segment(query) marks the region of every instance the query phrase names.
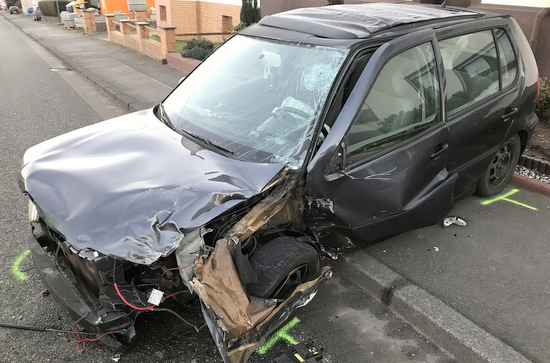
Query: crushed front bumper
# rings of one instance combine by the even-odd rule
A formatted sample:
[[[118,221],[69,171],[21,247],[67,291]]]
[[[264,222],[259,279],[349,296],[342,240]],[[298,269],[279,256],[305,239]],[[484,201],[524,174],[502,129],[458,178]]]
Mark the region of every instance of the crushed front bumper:
[[[62,307],[67,310],[73,320],[78,321],[78,325],[82,326],[87,332],[97,332],[99,336],[106,332],[120,331],[123,336],[130,337],[134,336],[133,327],[133,316],[124,315],[116,313],[109,313],[99,316],[97,311],[93,310],[77,292],[73,286],[61,273],[44,250],[33,233],[29,231],[28,243],[36,268],[43,282],[51,294]],[[105,335],[99,339],[104,344],[114,349],[123,350],[124,346],[116,338],[111,335]]]

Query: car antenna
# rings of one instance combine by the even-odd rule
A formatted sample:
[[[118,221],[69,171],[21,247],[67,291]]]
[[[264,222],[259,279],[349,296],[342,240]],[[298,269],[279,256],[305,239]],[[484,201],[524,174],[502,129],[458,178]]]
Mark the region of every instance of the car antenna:
[[[442,8],[446,8],[447,4],[447,0],[444,0],[441,4],[440,8],[441,7]]]

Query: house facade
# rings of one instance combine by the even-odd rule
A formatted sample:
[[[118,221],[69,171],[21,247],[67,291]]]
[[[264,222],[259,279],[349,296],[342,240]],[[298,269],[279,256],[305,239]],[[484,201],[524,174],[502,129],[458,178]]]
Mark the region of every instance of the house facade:
[[[194,38],[205,38],[217,42],[227,39],[231,34],[234,26],[238,25],[240,18],[241,0],[211,0],[207,1],[199,0],[155,0],[155,6],[157,17],[157,25],[170,25],[176,27],[176,38],[184,40]]]

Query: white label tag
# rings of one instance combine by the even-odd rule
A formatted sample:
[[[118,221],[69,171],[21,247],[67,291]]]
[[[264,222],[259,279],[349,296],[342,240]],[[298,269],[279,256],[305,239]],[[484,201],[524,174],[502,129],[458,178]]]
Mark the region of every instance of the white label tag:
[[[149,296],[148,301],[149,303],[157,306],[161,303],[164,293],[161,291],[156,289],[152,289],[151,293]]]

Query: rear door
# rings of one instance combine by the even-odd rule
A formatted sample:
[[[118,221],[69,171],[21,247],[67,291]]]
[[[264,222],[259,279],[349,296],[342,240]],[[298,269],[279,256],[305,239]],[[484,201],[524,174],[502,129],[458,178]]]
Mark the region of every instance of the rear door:
[[[308,167],[306,217],[312,229],[323,244],[336,248],[352,247],[361,240],[372,241],[410,229],[436,223],[452,208],[454,182],[456,178],[449,175],[446,169],[449,141],[449,132],[443,118],[441,61],[435,35],[430,29],[410,34],[384,44],[374,52],[355,85],[327,137]]]
[[[494,19],[474,26],[467,24],[450,29],[440,36],[439,42],[446,80],[446,104],[447,120],[451,135],[448,170],[459,174],[459,178],[455,186],[455,196],[460,197],[469,193],[476,185],[480,175],[487,167],[502,144],[511,136],[509,132],[513,127],[517,116],[521,114],[522,107],[520,94],[521,80],[517,59],[517,50],[508,35],[509,29],[503,19]]]

